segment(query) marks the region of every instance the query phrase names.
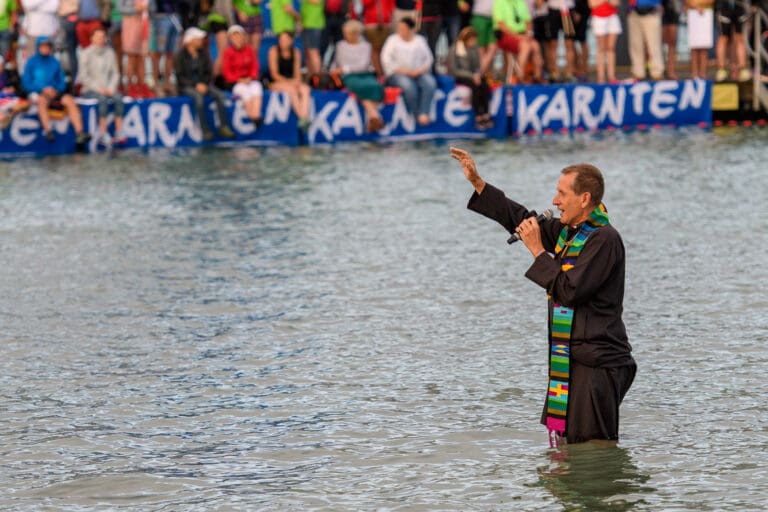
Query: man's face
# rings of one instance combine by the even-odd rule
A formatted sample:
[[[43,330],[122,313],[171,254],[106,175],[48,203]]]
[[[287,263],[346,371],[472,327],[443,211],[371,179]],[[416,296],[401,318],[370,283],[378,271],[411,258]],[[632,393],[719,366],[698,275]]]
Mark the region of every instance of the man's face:
[[[569,173],[560,175],[557,187],[557,193],[552,202],[560,211],[560,219],[563,224],[574,225],[586,220],[585,211],[591,200],[589,192],[578,194],[574,191],[574,182],[576,178],[576,173]]]
[[[106,35],[105,31],[101,30],[97,30],[93,32],[91,39],[93,45],[97,47],[102,47],[106,45]]]
[[[235,32],[230,35],[230,41],[233,47],[239,50],[239,49],[243,48],[245,41],[245,35],[241,32]]]
[[[400,22],[397,26],[397,32],[400,37],[405,41],[410,41],[413,37],[413,32],[409,26],[405,22]]]

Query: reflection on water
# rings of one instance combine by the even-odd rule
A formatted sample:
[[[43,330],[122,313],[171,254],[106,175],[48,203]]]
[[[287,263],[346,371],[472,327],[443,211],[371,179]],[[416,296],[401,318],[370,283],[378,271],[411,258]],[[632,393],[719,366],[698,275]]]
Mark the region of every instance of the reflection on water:
[[[616,446],[607,446],[594,443],[584,443],[567,446],[558,450],[550,450],[547,455],[550,461],[549,465],[538,468],[539,476],[538,485],[547,489],[568,511],[599,511],[622,512],[632,510],[644,502],[642,495],[656,490],[644,484],[650,480],[650,476],[641,472],[633,460],[629,450]]]

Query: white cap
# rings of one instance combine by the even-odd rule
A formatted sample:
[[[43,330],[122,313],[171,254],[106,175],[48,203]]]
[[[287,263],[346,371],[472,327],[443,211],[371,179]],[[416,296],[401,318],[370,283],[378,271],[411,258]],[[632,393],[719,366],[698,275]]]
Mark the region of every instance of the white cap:
[[[227,36],[231,35],[235,33],[241,33],[246,34],[245,29],[240,25],[237,24],[230,26],[227,31]]]
[[[199,28],[195,27],[189,27],[184,33],[183,40],[183,44],[186,45],[191,41],[197,39],[202,39],[207,36],[207,32]]]

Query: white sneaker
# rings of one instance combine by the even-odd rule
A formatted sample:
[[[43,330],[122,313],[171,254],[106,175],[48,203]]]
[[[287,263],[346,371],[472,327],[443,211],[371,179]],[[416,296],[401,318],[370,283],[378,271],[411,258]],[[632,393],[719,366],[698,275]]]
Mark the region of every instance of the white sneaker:
[[[99,142],[104,146],[108,148],[112,147],[112,137],[108,134],[110,133],[104,133],[99,137]]]

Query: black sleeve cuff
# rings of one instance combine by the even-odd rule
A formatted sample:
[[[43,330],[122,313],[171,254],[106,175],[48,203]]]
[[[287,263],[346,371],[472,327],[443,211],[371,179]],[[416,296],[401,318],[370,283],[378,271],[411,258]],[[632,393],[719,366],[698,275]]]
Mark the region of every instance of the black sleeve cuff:
[[[540,254],[533,262],[525,274],[527,278],[549,291],[561,269],[560,265],[552,258],[550,254],[545,251]]]

